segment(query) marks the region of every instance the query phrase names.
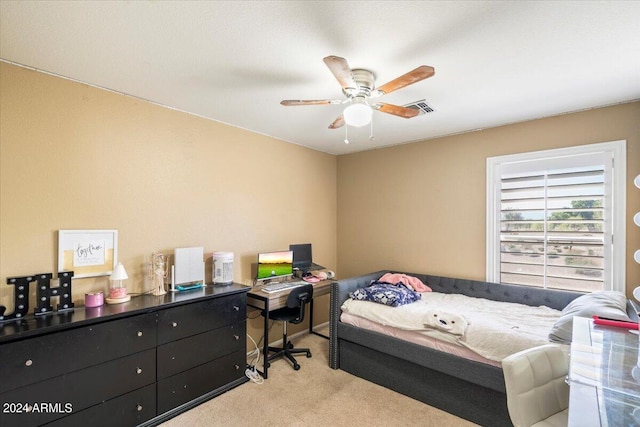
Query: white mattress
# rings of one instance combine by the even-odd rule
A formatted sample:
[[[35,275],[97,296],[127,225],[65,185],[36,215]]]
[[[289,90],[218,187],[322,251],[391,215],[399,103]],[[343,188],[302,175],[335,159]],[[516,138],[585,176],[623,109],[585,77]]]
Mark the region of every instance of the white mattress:
[[[373,302],[348,299],[343,303],[341,321],[386,334],[472,359],[498,366],[503,358],[518,351],[549,343],[548,334],[554,324],[561,315],[560,311],[545,306],[533,307],[522,304],[501,302],[455,294],[448,294],[433,292],[425,292],[419,301],[397,307],[391,307]],[[465,333],[461,335],[456,335],[437,329],[425,326],[425,314],[434,310],[444,313],[454,313],[464,316],[468,323]]]
[[[468,359],[495,366],[501,367],[500,362],[490,360],[483,357],[469,349],[453,343],[443,341],[415,331],[411,331],[383,325],[379,323],[346,313],[341,313],[341,322],[351,325],[390,336],[419,345],[434,349]]]

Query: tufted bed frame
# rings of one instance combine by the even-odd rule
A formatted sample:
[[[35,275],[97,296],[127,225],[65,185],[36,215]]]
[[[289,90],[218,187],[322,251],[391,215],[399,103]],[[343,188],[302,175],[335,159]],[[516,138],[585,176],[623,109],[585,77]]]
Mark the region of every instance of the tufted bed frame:
[[[335,282],[331,284],[330,307],[330,348],[329,363],[331,368],[340,369],[411,397],[478,424],[486,426],[512,426],[507,410],[504,377],[501,368],[421,346],[375,332],[366,330],[340,322],[341,307],[343,303],[355,289],[368,286],[371,280],[377,279],[390,270],[384,270]],[[581,293],[484,282],[410,273],[405,273],[419,278],[435,292],[455,293],[498,301],[512,302],[534,306],[545,305],[560,311]]]

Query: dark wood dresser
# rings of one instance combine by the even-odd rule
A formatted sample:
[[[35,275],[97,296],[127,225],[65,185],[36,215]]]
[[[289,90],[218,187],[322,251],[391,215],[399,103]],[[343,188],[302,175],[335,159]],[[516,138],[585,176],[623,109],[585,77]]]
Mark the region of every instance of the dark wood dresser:
[[[225,286],[207,286],[201,289],[158,296],[145,295],[134,297],[127,303],[90,308],[81,307],[67,313],[57,313],[0,323],[0,426],[116,426],[155,425],[247,381],[244,374],[246,363],[246,294],[249,288],[238,284]]]

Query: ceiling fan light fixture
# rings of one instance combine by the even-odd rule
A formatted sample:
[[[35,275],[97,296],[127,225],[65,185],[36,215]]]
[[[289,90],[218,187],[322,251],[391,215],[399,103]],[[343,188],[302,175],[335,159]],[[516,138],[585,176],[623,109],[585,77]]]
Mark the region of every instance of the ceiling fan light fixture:
[[[366,125],[370,123],[372,118],[372,111],[371,107],[362,101],[358,102],[355,102],[345,108],[343,114],[344,119],[347,124],[351,126],[357,127],[361,127]]]
[[[374,109],[380,112],[406,118],[411,118],[420,114],[419,109],[385,103],[376,103],[371,105],[366,101],[379,96],[385,95],[428,78],[434,75],[435,69],[430,66],[422,65],[378,87],[375,84],[375,75],[371,70],[363,69],[352,69],[344,58],[332,55],[322,59],[342,88],[343,93],[348,98],[343,101],[332,99],[293,100],[284,100],[280,103],[285,106],[341,104],[350,103],[343,111],[327,128],[332,129],[337,129],[344,126],[363,127],[370,123],[373,127],[372,117]],[[373,140],[373,128],[369,139]],[[348,143],[348,138],[345,138],[345,143]]]

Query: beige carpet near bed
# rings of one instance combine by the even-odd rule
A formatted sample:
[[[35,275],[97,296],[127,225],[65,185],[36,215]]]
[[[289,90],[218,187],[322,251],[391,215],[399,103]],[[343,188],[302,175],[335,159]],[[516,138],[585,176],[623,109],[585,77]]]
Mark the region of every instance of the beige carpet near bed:
[[[467,421],[342,371],[328,368],[328,340],[318,336],[306,334],[292,339],[296,347],[310,347],[313,357],[308,359],[303,355],[297,358],[301,366],[300,371],[294,371],[287,361],[281,359],[273,362],[269,370],[269,379],[260,385],[248,382],[162,424],[163,427],[174,427],[245,426],[249,427],[266,426],[383,426],[466,427],[475,425]]]

